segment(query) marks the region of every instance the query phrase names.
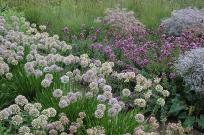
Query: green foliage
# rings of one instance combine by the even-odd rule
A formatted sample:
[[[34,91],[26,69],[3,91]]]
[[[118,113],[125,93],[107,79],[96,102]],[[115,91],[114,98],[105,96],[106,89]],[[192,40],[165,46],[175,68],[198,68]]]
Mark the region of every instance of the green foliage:
[[[204,115],[200,115],[200,117],[197,121],[199,126],[202,128],[204,128]]]
[[[183,112],[186,108],[187,107],[184,102],[182,102],[178,97],[173,99],[172,98],[172,102],[171,100],[172,104],[171,107],[169,111],[169,115],[171,115],[178,116],[179,112],[180,114],[182,110]]]
[[[149,0],[131,0],[125,1],[111,0],[95,0],[97,1],[89,0],[68,0],[70,1],[64,0],[20,0],[22,1],[16,0],[4,0],[3,4],[16,9],[24,12],[26,17],[29,21],[34,22],[38,24],[44,24],[48,26],[48,30],[50,33],[54,33],[62,35],[62,29],[66,26],[74,33],[80,32],[80,26],[84,23],[89,30],[91,27],[95,27],[98,25],[94,21],[97,17],[101,17],[103,14],[106,8],[110,8],[115,7],[118,3],[122,7],[134,11],[136,15],[141,21],[144,24],[149,28],[156,28],[159,26],[161,19],[162,19],[170,15],[171,11],[177,9],[188,6],[196,6],[200,8],[204,7],[204,2],[201,0],[185,0],[187,1],[179,0],[152,0],[150,3]]]
[[[194,116],[190,116],[186,118],[183,124],[185,127],[189,127],[192,128],[195,122],[195,117]]]
[[[11,131],[5,127],[0,123],[0,134],[3,135],[11,135],[9,132]]]
[[[37,94],[36,100],[41,103],[42,103],[43,107],[46,108],[51,106],[55,108],[59,113],[62,112],[66,114],[71,121],[75,121],[78,116],[79,111],[80,112],[84,112],[86,113],[86,117],[84,123],[85,127],[81,128],[78,134],[87,132],[86,131],[86,129],[96,126],[102,126],[105,128],[106,134],[114,135],[117,134],[122,134],[129,131],[134,131],[134,128],[137,127],[137,122],[133,119],[136,113],[137,114],[139,110],[135,109],[127,112],[122,112],[120,113],[115,117],[111,119],[110,118],[107,114],[107,112],[105,112],[105,114],[103,118],[99,119],[95,118],[94,113],[97,107],[98,101],[94,98],[87,98],[83,95],[82,98],[78,100],[74,103],[72,103],[67,107],[63,109],[58,107],[58,102],[52,95],[51,91],[46,89],[38,93]],[[66,89],[66,92],[70,91]],[[150,127],[146,127],[147,129]],[[80,89],[83,90],[83,89],[84,88]]]

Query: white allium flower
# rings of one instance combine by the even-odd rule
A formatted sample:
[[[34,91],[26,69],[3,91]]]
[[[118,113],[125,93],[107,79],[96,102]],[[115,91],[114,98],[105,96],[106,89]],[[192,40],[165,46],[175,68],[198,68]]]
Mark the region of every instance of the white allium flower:
[[[113,106],[113,105],[118,103],[118,100],[115,98],[111,98],[110,100],[109,98],[109,103],[108,104],[112,106]]]
[[[24,110],[28,112],[32,109],[36,107],[32,104],[30,103],[28,103],[24,106]]]
[[[143,90],[143,86],[139,85],[136,85],[135,88],[136,93],[137,92],[141,92]]]
[[[140,107],[145,107],[146,105],[146,101],[144,99],[140,98],[139,99],[135,99],[134,102],[134,104]]]
[[[50,81],[53,80],[53,75],[48,73],[48,74],[45,75],[45,79],[50,80]]]
[[[92,98],[93,96],[93,92],[88,92],[84,94],[86,95],[85,96],[88,98]]]
[[[53,37],[56,41],[57,40],[59,39],[59,36],[55,34]]]
[[[28,101],[25,96],[19,95],[15,98],[15,103],[21,106],[23,106],[28,103]]]
[[[146,99],[149,99],[150,98],[152,94],[152,90],[148,90],[144,95],[145,100]]]
[[[108,91],[106,91],[102,94],[108,99],[111,99],[112,97],[112,92]]]
[[[70,71],[69,71],[65,74],[70,78],[74,77],[73,76],[73,73]]]
[[[103,110],[99,110],[97,109],[94,114],[95,114],[95,117],[100,119],[101,118],[104,116],[104,111]]]
[[[119,112],[115,109],[113,108],[109,108],[111,109],[108,109],[108,116],[111,117],[115,117],[118,113]]]
[[[118,112],[120,112],[122,109],[121,105],[118,103],[114,103],[116,104],[113,104],[112,108],[113,108]]]
[[[125,135],[132,135],[129,133],[124,133],[126,134],[122,134]]]
[[[106,109],[106,105],[104,104],[98,104],[97,106],[97,110],[101,110],[105,111]]]
[[[23,118],[19,115],[16,115],[11,118],[12,120],[12,124],[13,124],[17,126],[18,126],[23,122]]]
[[[82,98],[82,92],[79,92],[79,91],[75,93],[76,98]]]
[[[97,90],[98,92],[98,83],[94,82],[91,82],[89,85],[89,86],[92,91],[96,91]]]
[[[163,87],[159,84],[157,85],[156,85],[155,89],[157,90],[155,91],[162,92],[163,91]]]
[[[47,120],[43,119],[38,117],[39,118],[33,119],[33,121],[31,123],[32,127],[36,129],[45,128],[46,128],[47,124],[48,124]]]
[[[69,122],[69,118],[68,120],[67,116],[61,116],[59,120],[63,125],[67,125]]]
[[[101,69],[100,68],[101,73],[105,74],[109,74],[113,72],[112,66],[113,68],[114,64],[111,62],[105,62],[104,64],[103,62]]]
[[[31,27],[36,28],[36,24],[34,22],[33,24],[32,22]]]
[[[129,97],[131,94],[130,90],[126,88],[127,89],[123,89],[122,91],[122,95],[125,97]]]
[[[48,117],[45,115],[41,114],[38,118],[42,120],[48,120]]]
[[[69,105],[66,100],[60,100],[59,102],[59,106],[60,108],[64,108],[68,106]]]
[[[25,135],[26,133],[30,133],[30,128],[26,126],[23,126],[19,128],[19,134],[21,135]]]
[[[16,104],[12,104],[14,105],[10,105],[8,108],[9,111],[13,114],[17,114],[21,111],[20,107]]]
[[[83,119],[86,117],[86,113],[84,112],[79,112],[79,117]]]
[[[38,110],[39,109],[33,108],[29,110],[29,115],[33,117],[38,117],[40,113]]]
[[[70,135],[68,133],[64,132],[63,132],[59,135]]]
[[[135,117],[134,117],[137,122],[140,123],[144,122],[144,115],[139,113],[140,114],[136,114]]]
[[[69,128],[70,133],[76,133],[77,131],[77,126],[73,125],[72,124]]]
[[[58,131],[54,129],[52,129],[49,131],[49,135],[58,135]]]
[[[36,70],[34,74],[36,78],[41,77],[43,74],[44,73],[40,70]]]
[[[111,92],[112,91],[112,87],[109,85],[104,85],[103,87],[103,91],[106,92],[107,91]]]
[[[168,97],[170,94],[170,92],[166,90],[164,90],[163,89],[162,94],[164,97]]]
[[[53,97],[57,98],[61,97],[63,93],[61,89],[55,89],[52,94],[53,94]]]
[[[66,75],[64,75],[60,78],[61,82],[61,83],[65,84],[69,82],[69,77]]]
[[[39,28],[41,31],[45,31],[46,30],[46,26],[44,25],[40,25]]]
[[[35,135],[32,133],[26,133],[23,135]]]
[[[158,98],[156,103],[161,106],[164,106],[165,104],[165,100],[162,98]]]
[[[43,109],[42,108],[42,105],[39,103],[34,103],[34,107],[39,110]]]
[[[100,102],[104,102],[108,99],[103,95],[98,95],[97,100]]]
[[[161,80],[162,79],[157,77],[155,78],[154,79],[154,83],[159,84]]]
[[[123,101],[119,101],[119,103],[122,109],[123,108],[125,107],[125,103]]]
[[[44,81],[43,79],[41,83],[42,87],[47,88],[51,85],[52,81],[48,80],[49,79],[44,79]]]
[[[0,121],[8,119],[9,115],[10,117],[10,113],[7,109],[3,109],[5,110],[0,111]]]
[[[13,74],[11,73],[6,73],[6,77],[9,81],[10,80],[13,78]]]
[[[106,80],[103,78],[99,78],[98,81],[99,84],[106,84]]]

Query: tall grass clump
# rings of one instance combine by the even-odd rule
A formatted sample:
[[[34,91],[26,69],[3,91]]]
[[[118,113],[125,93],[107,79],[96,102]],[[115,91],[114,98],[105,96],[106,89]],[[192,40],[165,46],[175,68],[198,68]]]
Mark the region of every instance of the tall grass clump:
[[[147,0],[130,0],[126,1],[110,0],[112,1],[104,0],[100,1],[100,0],[95,1],[89,0],[84,1],[82,0],[68,0],[70,1],[62,0],[39,0],[35,1],[31,0],[8,0],[3,2],[2,1],[2,5],[7,5],[7,6],[16,8],[16,9],[24,12],[26,17],[29,21],[34,22],[38,24],[46,24],[49,32],[62,35],[62,31],[61,31],[64,27],[68,27],[72,32],[76,33],[80,31],[80,26],[85,24],[86,28],[91,29],[89,28],[98,26],[94,23],[94,19],[98,17],[103,15],[104,11],[108,8],[112,8],[119,4],[121,8],[126,8],[135,12],[135,14],[141,21],[141,22],[147,26],[147,28],[154,29],[158,27],[162,19],[169,16],[172,11],[177,9],[182,8],[189,6],[203,8],[204,4],[202,0],[195,0],[197,1],[191,0],[182,1],[172,0],[154,0],[150,2]]]

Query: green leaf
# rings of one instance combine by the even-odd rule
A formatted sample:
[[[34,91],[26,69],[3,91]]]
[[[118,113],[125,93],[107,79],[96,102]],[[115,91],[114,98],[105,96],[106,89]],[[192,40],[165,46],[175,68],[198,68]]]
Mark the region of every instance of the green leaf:
[[[169,111],[169,114],[174,116],[178,116],[178,115],[181,111],[185,110],[187,106],[183,103],[185,102],[181,102],[178,98],[176,98],[172,100],[172,105]]]
[[[193,125],[195,122],[195,117],[191,116],[190,116],[186,118],[183,124],[184,124],[185,127],[191,127],[189,128],[193,127]]]
[[[201,128],[204,128],[204,115],[200,115],[200,119],[197,120],[198,124]]]

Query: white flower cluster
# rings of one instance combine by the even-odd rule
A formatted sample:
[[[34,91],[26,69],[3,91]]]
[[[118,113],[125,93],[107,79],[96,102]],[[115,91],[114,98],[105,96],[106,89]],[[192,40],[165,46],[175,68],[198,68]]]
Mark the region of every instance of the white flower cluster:
[[[83,124],[83,120],[85,117],[85,113],[80,111],[79,116],[76,120],[76,122],[70,122],[67,116],[63,113],[59,114],[59,120],[51,122],[52,123],[47,124],[47,128],[49,135],[59,135],[57,134],[64,135],[74,135],[77,131],[77,129],[81,127]],[[69,131],[66,131],[67,130]]]
[[[129,82],[131,79],[131,81],[136,83],[135,88],[133,92],[130,90],[126,88],[122,90],[122,95],[124,99],[124,100],[128,100],[125,98],[129,97],[129,99],[134,98],[134,104],[139,107],[143,108],[150,104],[154,104],[162,107],[163,106],[165,105],[165,98],[169,96],[170,95],[169,91],[165,90],[164,89],[159,83],[160,83],[161,78],[154,78],[154,80],[148,79],[143,76],[140,74],[136,75],[130,72],[125,72],[127,73],[116,73],[114,76],[120,80],[123,79],[124,81],[125,82]],[[148,104],[147,102],[148,100]]]
[[[44,32],[45,26],[40,26],[42,33],[38,32],[36,27],[34,27],[35,25],[30,26],[29,22],[27,22],[23,19],[19,19],[19,18],[15,16],[11,16],[12,24],[7,23],[1,15],[0,20],[1,27],[0,46],[0,75],[6,75],[6,78],[11,79],[13,75],[9,71],[9,65],[17,65],[26,58],[25,71],[30,75],[34,75],[38,77],[42,76],[44,72],[57,72],[64,69],[56,64],[61,62],[67,65],[71,62],[75,63],[75,57],[71,55],[67,56],[62,56],[72,49],[71,45],[67,45],[64,41],[60,41],[57,35],[50,37],[48,33]],[[48,87],[50,82],[48,80],[44,80],[41,84]],[[20,32],[18,27],[23,27],[28,31],[24,32]]]
[[[201,28],[199,29],[204,29],[204,25],[203,20],[204,22],[204,12],[195,8],[186,8],[184,9],[176,10],[171,13],[171,17],[166,19],[162,21],[161,25],[168,34],[170,34],[177,35],[177,36],[181,34],[184,29],[193,27],[195,26]]]
[[[116,74],[116,77],[121,80],[122,79],[126,80],[123,82],[129,82],[131,80],[135,79],[135,75],[136,76],[134,72],[126,72],[124,73],[120,73]]]
[[[94,127],[87,129],[87,134],[90,135],[105,135],[105,129],[103,127],[97,126],[98,127]]]
[[[176,64],[175,65],[177,71],[183,78],[186,84],[190,86],[192,90],[196,91],[197,92],[203,93],[204,89],[203,79],[204,77],[204,48],[196,48],[198,49],[193,49],[189,51],[182,55],[180,55],[178,59]]]
[[[15,104],[9,106],[9,107],[5,108],[2,110],[0,110],[0,122],[2,123],[5,121],[11,121],[12,124],[19,127],[18,131],[19,135],[34,135],[42,133],[44,134],[48,133],[52,135],[58,135],[56,134],[65,135],[72,135],[76,133],[78,128],[80,128],[83,124],[83,120],[86,116],[85,112],[81,112],[80,111],[79,116],[76,120],[76,122],[70,122],[68,118],[64,113],[60,113],[59,116],[59,120],[54,121],[49,118],[56,118],[57,116],[57,111],[53,108],[52,107],[45,109],[42,110],[42,105],[39,103],[29,103],[27,99],[24,96],[20,95],[15,98]]]

